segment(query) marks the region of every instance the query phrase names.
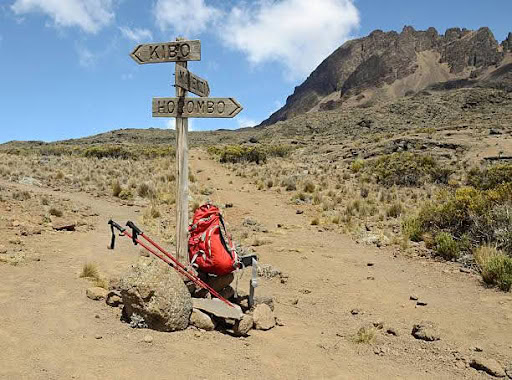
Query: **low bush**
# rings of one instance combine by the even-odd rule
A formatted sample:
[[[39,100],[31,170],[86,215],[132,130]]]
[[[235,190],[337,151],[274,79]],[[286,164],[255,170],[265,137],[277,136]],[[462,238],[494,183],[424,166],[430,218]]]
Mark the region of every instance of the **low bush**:
[[[512,258],[504,254],[495,248],[487,246],[483,246],[475,250],[474,254],[475,260],[479,268],[482,278],[485,283],[499,288],[504,291],[510,291],[512,284]]]
[[[447,184],[452,171],[451,169],[442,167],[432,156],[415,154],[406,152],[395,153],[381,157],[366,166],[377,178],[377,182],[387,187],[395,185],[412,187],[421,185],[425,182],[438,183]]]
[[[452,235],[446,232],[442,232],[437,235],[435,239],[436,247],[436,253],[440,256],[447,260],[451,260],[459,258],[459,247],[457,243],[453,238]]]
[[[210,155],[218,156],[221,163],[237,163],[252,162],[258,164],[266,163],[268,157],[286,157],[293,151],[294,147],[290,145],[259,145],[255,146],[233,145],[221,146],[223,147],[214,146],[210,146],[207,150]]]
[[[512,164],[504,164],[502,165],[498,165],[488,168],[481,169],[477,168],[474,168],[470,170],[467,176],[467,184],[475,188],[482,190],[486,190],[493,189],[505,183],[512,183]]]

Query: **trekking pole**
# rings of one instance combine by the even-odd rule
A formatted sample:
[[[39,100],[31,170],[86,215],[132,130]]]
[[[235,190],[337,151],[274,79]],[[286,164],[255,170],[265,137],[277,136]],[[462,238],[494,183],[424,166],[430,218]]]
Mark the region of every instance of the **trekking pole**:
[[[130,223],[129,227],[133,228],[133,234],[131,234],[118,224],[112,220],[107,223],[111,226],[112,234],[110,249],[114,249],[115,243],[115,234],[114,229],[116,229],[120,232],[121,236],[125,236],[131,239],[135,245],[139,244],[148,251],[166,263],[178,272],[186,277],[200,287],[205,289],[213,295],[231,307],[235,306],[223,297],[206,283],[196,276],[192,274],[178,261],[171,255],[162,248],[158,249],[168,257],[165,257],[152,249],[138,239],[138,235],[144,236],[141,230],[136,227],[133,223],[129,222]],[[159,247],[155,242],[155,247]],[[151,240],[145,239],[149,242]]]

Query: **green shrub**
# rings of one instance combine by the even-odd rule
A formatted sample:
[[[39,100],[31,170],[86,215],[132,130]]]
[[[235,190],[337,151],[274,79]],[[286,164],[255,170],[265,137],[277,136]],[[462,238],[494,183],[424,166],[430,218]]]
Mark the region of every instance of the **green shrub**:
[[[418,216],[421,232],[435,232],[446,231],[459,240],[466,234],[468,244],[477,245],[488,243],[494,243],[500,248],[512,254],[512,183],[497,186],[491,190],[479,190],[472,187],[462,187],[455,190],[445,190],[440,192],[434,201],[423,205]]]
[[[373,162],[370,169],[376,177],[378,182],[387,187],[390,187],[394,185],[411,187],[420,185],[425,182],[440,183],[446,184],[452,171],[448,168],[441,167],[437,161],[432,157],[428,155],[422,155],[405,152],[400,153],[395,153],[381,157]]]
[[[474,168],[470,170],[467,177],[467,181],[468,185],[472,186],[477,189],[484,190],[494,189],[500,185],[507,183],[512,183],[512,164],[501,164],[503,165],[498,165],[488,168],[482,169]]]
[[[487,247],[483,246],[476,250],[474,254],[476,261],[478,265],[484,282],[490,285],[496,286],[503,291],[510,291],[512,284],[512,258],[491,247]]]
[[[419,242],[422,240],[422,236],[423,232],[420,219],[418,218],[407,218],[402,223],[402,234],[410,240],[415,242]]]
[[[445,232],[441,232],[436,236],[435,240],[436,246],[436,250],[437,254],[447,260],[457,259],[459,256],[459,248],[457,243],[450,234]]]
[[[91,158],[92,157],[100,159],[103,158],[129,159],[133,159],[137,157],[125,147],[118,145],[99,145],[90,147],[84,150],[83,155],[85,157]]]
[[[357,160],[353,161],[350,167],[350,168],[353,173],[357,173],[361,171],[365,166],[365,161],[361,159],[355,159]]]

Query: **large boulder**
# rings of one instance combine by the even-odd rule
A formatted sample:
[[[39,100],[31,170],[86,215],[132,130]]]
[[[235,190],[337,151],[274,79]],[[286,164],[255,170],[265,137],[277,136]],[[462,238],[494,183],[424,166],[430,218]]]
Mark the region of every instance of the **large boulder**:
[[[159,261],[145,258],[140,258],[138,262],[121,278],[119,286],[124,307],[124,317],[140,326],[144,326],[159,331],[175,331],[187,328],[192,310],[192,300],[188,290],[179,274],[167,265]]]

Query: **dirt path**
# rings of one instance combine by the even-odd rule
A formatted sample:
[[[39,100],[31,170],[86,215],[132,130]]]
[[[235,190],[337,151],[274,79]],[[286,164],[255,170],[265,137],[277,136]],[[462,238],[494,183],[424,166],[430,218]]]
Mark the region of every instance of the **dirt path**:
[[[97,230],[86,233],[59,233],[33,238],[30,243],[40,252],[42,260],[18,267],[0,264],[0,378],[60,379],[183,378],[339,378],[343,379],[404,378],[484,378],[488,376],[466,367],[464,361],[476,355],[495,358],[505,365],[512,361],[511,350],[512,296],[481,287],[475,276],[459,272],[455,266],[392,256],[394,252],[357,245],[347,237],[309,225],[308,216],[296,214],[296,208],[288,204],[286,195],[256,191],[254,187],[213,161],[191,159],[201,184],[217,189],[212,196],[215,201],[232,202],[235,206],[227,210],[227,219],[233,225],[240,225],[247,215],[263,224],[269,232],[257,235],[269,243],[256,248],[262,262],[272,265],[289,275],[289,281],[283,285],[278,279],[262,280],[258,292],[276,297],[276,315],[286,324],[267,332],[254,331],[249,338],[235,338],[216,332],[207,333],[190,330],[172,334],[133,329],[119,321],[119,311],[84,297],[88,282],[77,277],[85,261],[95,261],[104,273],[115,275],[121,273],[136,259],[138,250],[127,241],[120,241],[115,253],[105,249],[110,236],[105,222],[112,216],[120,220],[138,219],[138,210],[79,193],[51,193],[88,205],[99,214]],[[441,340],[433,343],[418,341],[411,336],[412,325],[424,320],[433,321],[439,328]],[[353,341],[359,328],[373,322],[385,323],[373,345],[358,344]],[[413,293],[428,305],[416,307],[409,298]],[[152,344],[143,343],[143,337],[149,333],[154,339]],[[240,288],[247,287],[249,276],[241,278]],[[396,329],[398,336],[386,334],[386,328]],[[476,345],[484,351],[478,354],[473,351]]]

